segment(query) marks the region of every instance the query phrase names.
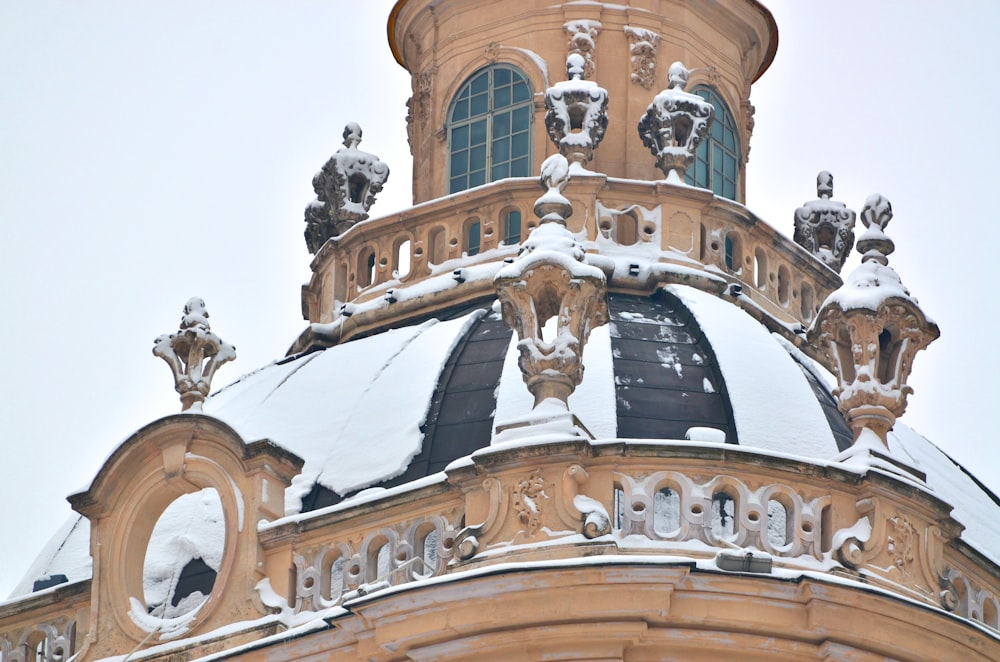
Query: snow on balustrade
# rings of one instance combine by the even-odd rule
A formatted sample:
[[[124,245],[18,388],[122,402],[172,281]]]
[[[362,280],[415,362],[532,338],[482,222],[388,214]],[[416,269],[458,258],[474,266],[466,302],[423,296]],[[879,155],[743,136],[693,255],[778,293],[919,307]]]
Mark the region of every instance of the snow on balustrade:
[[[850,466],[711,442],[602,441],[543,442],[545,450],[540,454],[526,438],[452,464],[438,480],[361,494],[329,508],[276,521],[260,529],[265,550],[290,549],[295,566],[293,610],[317,612],[360,599],[372,593],[453,580],[479,568],[521,566],[540,563],[580,564],[599,556],[601,563],[679,563],[720,570],[715,559],[724,550],[772,559],[774,577],[808,576],[833,582],[847,582],[950,609],[988,624],[997,597],[984,590],[981,572],[943,542],[959,531],[946,521],[947,507],[930,496],[914,494],[912,502],[887,500],[883,487],[865,486],[884,479],[860,474]],[[474,503],[477,519],[460,529]],[[338,526],[318,525],[335,517]],[[531,457],[531,465],[510,460]]]

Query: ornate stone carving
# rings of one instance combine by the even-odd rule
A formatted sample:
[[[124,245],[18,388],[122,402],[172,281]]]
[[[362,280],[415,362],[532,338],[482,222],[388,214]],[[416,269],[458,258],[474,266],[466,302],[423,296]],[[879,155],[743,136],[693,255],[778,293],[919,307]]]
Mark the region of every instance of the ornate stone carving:
[[[0,662],[62,662],[73,657],[75,652],[76,624],[75,620],[69,620],[60,626],[50,623],[42,623],[35,626],[23,634],[17,646],[4,638],[0,638]],[[45,634],[41,644],[36,647],[29,645],[29,640],[33,640],[35,631]]]
[[[295,612],[320,610],[334,606],[355,594],[363,594],[372,588],[374,581],[386,582],[381,586],[403,584],[443,573],[455,546],[456,530],[443,516],[431,516],[368,531],[359,541],[337,541],[305,554],[293,550],[293,562],[295,570]]]
[[[604,137],[608,122],[607,108],[608,94],[605,89],[583,79],[585,64],[584,58],[578,54],[572,54],[567,57],[566,67],[568,80],[559,82],[546,90],[545,97],[545,124],[550,138],[570,164],[582,167],[593,158],[594,151]]]
[[[413,127],[414,119],[413,115],[414,103],[414,97],[410,95],[405,104],[407,112],[405,118],[408,147],[411,155],[412,156],[414,152],[413,149]]]
[[[558,513],[563,522],[575,530],[579,530],[586,538],[591,539],[608,534],[612,529],[611,519],[604,505],[598,500],[580,493],[579,489],[587,482],[590,476],[584,467],[578,464],[573,464],[566,468],[562,475],[558,498],[555,501]]]
[[[496,41],[491,41],[487,46],[484,52],[484,55],[489,62],[493,63],[497,62],[499,58],[499,54],[501,46]]]
[[[794,217],[795,222],[794,241],[811,253],[827,266],[839,273],[854,244],[854,236],[855,212],[842,203],[831,199],[833,192],[833,177],[829,172],[823,171],[817,175],[817,194],[819,199],[807,202],[796,210]]]
[[[518,482],[512,489],[512,504],[520,522],[523,526],[526,537],[533,537],[537,532],[541,521],[543,506],[543,500],[549,500],[549,496],[545,491],[545,482],[541,475],[540,470],[536,469],[530,476]]]
[[[437,67],[433,66],[421,72],[414,77],[414,96],[416,99],[417,119],[421,124],[425,123],[431,112],[431,101],[432,97],[433,81],[437,71]]]
[[[894,566],[906,577],[910,576],[914,560],[914,548],[917,543],[917,532],[912,523],[905,516],[897,515],[888,519],[888,529],[886,541],[886,548],[892,558]]]
[[[568,54],[577,54],[583,57],[585,62],[584,69],[584,79],[593,79],[595,72],[594,52],[596,47],[596,39],[602,27],[600,21],[583,19],[570,21],[564,24],[564,28],[569,36],[568,49]]]
[[[698,96],[684,91],[690,72],[681,62],[674,62],[668,72],[669,88],[656,95],[638,125],[639,134],[643,143],[657,159],[657,166],[664,174],[668,181],[681,182],[686,171],[693,162],[698,145],[707,134],[714,114],[713,105]]]
[[[305,208],[305,220],[307,224],[305,235],[308,250],[314,255],[329,238],[343,233],[356,223],[367,219],[369,210],[389,175],[389,168],[374,155],[358,150],[357,146],[362,140],[362,131],[357,123],[349,123],[344,130],[344,148],[337,151],[313,178],[313,187],[318,197]],[[417,98],[418,111],[421,102],[419,92]]]
[[[519,366],[537,409],[542,402],[551,399],[553,408],[567,411],[567,399],[583,378],[582,352],[591,329],[607,322],[606,279],[601,269],[585,264],[583,247],[566,227],[565,220],[572,212],[572,204],[560,193],[569,180],[569,164],[563,155],[552,155],[541,166],[541,185],[548,191],[535,203],[534,212],[542,220],[525,241],[518,257],[498,272],[494,281],[504,321],[518,333]],[[556,328],[548,339],[543,334],[543,329],[551,318],[556,318]]]
[[[889,267],[887,257],[894,249],[893,242],[882,231],[892,217],[891,205],[883,196],[875,194],[866,201],[860,216],[867,230],[857,242],[857,247],[864,255],[861,265],[851,273],[842,287],[832,293],[822,305],[808,333],[808,339],[825,354],[838,380],[834,394],[854,433],[854,444],[857,451],[886,451],[886,434],[905,410],[907,396],[913,389],[906,384],[915,354],[940,335],[937,325],[926,316],[904,286],[895,271]]]
[[[640,85],[647,89],[651,89],[655,81],[656,57],[657,48],[660,38],[658,34],[649,30],[625,26],[624,30],[629,42],[632,70],[630,77],[631,81]]]
[[[198,409],[210,391],[212,378],[220,366],[236,357],[235,346],[225,342],[211,330],[208,320],[209,315],[203,300],[196,297],[189,300],[185,306],[179,329],[176,333],[160,335],[154,342],[153,353],[168,363],[174,375],[175,389],[180,395],[183,411],[194,407]]]
[[[488,494],[489,502],[488,512],[481,522],[465,526],[455,537],[456,554],[460,560],[466,560],[473,557],[479,550],[479,539],[493,532],[497,526],[502,523],[506,513],[507,502],[503,497],[503,487],[500,481],[494,477],[488,477],[483,480],[481,487]]]
[[[746,139],[745,143],[746,147],[743,151],[741,155],[742,164],[744,165],[748,162],[751,149],[751,139],[753,131],[755,127],[755,120],[754,116],[756,110],[755,106],[748,101],[744,101],[741,105],[743,112],[745,132],[746,132]]]
[[[774,555],[788,558],[805,556],[821,560],[822,520],[823,509],[830,505],[832,499],[826,495],[809,499],[802,497],[792,486],[777,484],[768,485],[753,490],[735,476],[719,475],[706,482],[697,482],[687,475],[672,471],[660,471],[647,474],[615,473],[615,482],[621,486],[620,527],[622,537],[640,535],[650,539],[683,542],[696,540],[713,547],[724,546],[752,547]],[[724,533],[719,530],[718,517],[722,515],[717,497],[724,493],[731,505],[732,532]],[[671,493],[672,503],[662,503],[658,495],[665,489]],[[779,514],[773,503],[781,503],[780,526],[775,525]]]

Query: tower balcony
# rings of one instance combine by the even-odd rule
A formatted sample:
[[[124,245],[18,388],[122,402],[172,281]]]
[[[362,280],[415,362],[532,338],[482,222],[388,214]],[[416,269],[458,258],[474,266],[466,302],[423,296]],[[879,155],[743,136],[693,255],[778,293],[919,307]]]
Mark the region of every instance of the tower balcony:
[[[574,208],[567,226],[585,246],[590,261],[605,270],[610,291],[650,293],[666,283],[684,283],[719,293],[727,291],[756,316],[795,333],[814,318],[819,304],[842,283],[840,276],[740,204],[701,189],[659,181],[622,180],[597,174],[575,174],[564,191]],[[302,292],[303,315],[311,324],[292,349],[296,351],[332,344],[448,307],[494,296],[493,277],[508,259],[517,256],[520,244],[538,221],[531,212],[540,191],[536,178],[510,178],[431,201],[392,215],[361,222],[324,244],[311,264],[313,276]]]

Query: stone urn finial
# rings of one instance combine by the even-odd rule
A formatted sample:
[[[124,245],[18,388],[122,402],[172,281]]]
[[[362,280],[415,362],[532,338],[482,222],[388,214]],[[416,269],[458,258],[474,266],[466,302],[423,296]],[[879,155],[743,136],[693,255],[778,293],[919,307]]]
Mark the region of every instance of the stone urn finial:
[[[807,202],[796,210],[794,216],[795,227],[793,238],[795,242],[807,250],[828,267],[839,273],[854,244],[854,229],[856,214],[843,203],[831,199],[833,192],[833,175],[823,170],[817,176],[817,194],[819,199]]]
[[[561,194],[569,179],[569,164],[564,156],[557,154],[548,158],[541,166],[541,184],[546,191],[535,205],[535,212],[542,221],[528,236],[517,258],[498,272],[494,280],[504,321],[518,333],[519,365],[528,388],[534,397],[535,409],[548,400],[548,407],[566,412],[568,398],[583,378],[582,352],[591,329],[607,322],[606,277],[602,270],[584,262],[584,248],[565,224],[573,205]],[[549,338],[545,336],[546,323],[554,317],[557,323]]]
[[[687,169],[693,164],[697,147],[708,133],[715,112],[712,104],[698,96],[684,91],[691,72],[680,62],[674,62],[668,70],[668,88],[656,95],[638,125],[639,134],[643,143],[657,159],[657,165],[669,182],[682,183]]]
[[[170,367],[174,375],[175,389],[180,395],[183,411],[193,408],[199,409],[210,391],[212,379],[217,369],[225,363],[236,358],[235,346],[225,342],[211,330],[208,320],[209,315],[203,300],[196,297],[190,299],[184,307],[184,312],[177,333],[160,335],[154,342],[153,354],[163,359]]]
[[[567,58],[566,67],[568,80],[557,83],[545,91],[545,125],[551,139],[573,167],[583,169],[584,165],[593,159],[594,151],[603,138],[608,124],[608,92],[591,81],[584,80],[586,62],[583,56],[572,52]]]
[[[390,169],[374,155],[358,150],[362,137],[362,130],[358,124],[351,122],[346,125],[343,134],[344,148],[337,151],[313,178],[313,187],[317,197],[305,208],[305,220],[307,224],[305,235],[308,250],[314,255],[329,238],[341,234],[358,222],[366,220],[370,209],[388,177]]]
[[[808,340],[825,354],[838,380],[838,386],[834,391],[839,407],[853,430],[855,446],[887,448],[887,433],[905,410],[907,397],[913,390],[907,383],[915,354],[941,335],[937,325],[925,315],[893,269],[888,266],[888,255],[894,251],[893,242],[883,231],[892,217],[891,203],[883,196],[876,194],[868,198],[861,213],[861,220],[867,229],[857,242],[858,250],[863,253],[862,264],[849,275],[843,285],[825,300],[808,332]]]

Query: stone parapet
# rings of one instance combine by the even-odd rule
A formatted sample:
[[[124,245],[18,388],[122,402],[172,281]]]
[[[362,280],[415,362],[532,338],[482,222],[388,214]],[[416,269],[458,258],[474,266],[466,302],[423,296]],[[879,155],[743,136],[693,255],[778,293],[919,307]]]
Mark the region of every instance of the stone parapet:
[[[600,175],[574,174],[564,191],[574,209],[566,224],[588,252],[588,262],[606,270],[609,290],[649,294],[666,282],[684,282],[717,292],[734,283],[744,298],[793,333],[811,322],[821,301],[842,283],[840,277],[741,205],[714,195],[709,191],[672,183],[614,179]],[[524,240],[537,223],[531,212],[539,191],[536,178],[506,179],[417,206],[400,213],[358,223],[347,232],[327,242],[312,261],[313,276],[302,292],[303,315],[313,325],[293,349],[300,352],[312,343],[331,344],[323,335],[342,341],[442,307],[492,296],[492,278],[505,261],[516,257]],[[518,232],[506,231],[510,222],[518,223]]]

